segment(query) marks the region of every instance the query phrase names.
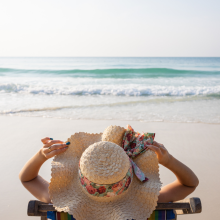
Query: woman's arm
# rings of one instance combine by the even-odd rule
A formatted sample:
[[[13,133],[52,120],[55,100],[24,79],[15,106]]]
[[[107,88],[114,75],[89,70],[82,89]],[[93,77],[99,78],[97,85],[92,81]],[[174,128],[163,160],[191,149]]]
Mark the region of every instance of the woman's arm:
[[[177,201],[183,199],[188,195],[192,193],[195,190],[199,183],[199,181],[197,177],[193,172],[192,170],[172,156],[163,145],[158,143],[154,141],[153,145],[149,146],[150,149],[154,151],[157,155],[159,163],[161,164],[170,170],[176,175],[177,179],[173,182],[161,188],[160,195],[159,194],[158,202],[170,202]]]
[[[46,160],[54,156],[64,152],[67,148],[68,146],[61,141],[57,140],[52,140],[49,138],[45,138],[41,140],[43,142],[44,146],[26,163],[22,169],[19,174],[19,177],[22,183],[27,190],[38,199],[43,202],[49,203],[51,202],[48,191],[49,183],[41,177],[38,173],[41,167]]]

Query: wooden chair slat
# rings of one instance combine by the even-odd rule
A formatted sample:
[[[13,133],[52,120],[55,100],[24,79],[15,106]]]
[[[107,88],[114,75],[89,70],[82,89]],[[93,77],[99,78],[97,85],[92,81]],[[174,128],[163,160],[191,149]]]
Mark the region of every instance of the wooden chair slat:
[[[47,204],[37,200],[31,200],[30,202],[29,200],[28,208],[27,212],[28,216],[47,216],[47,213],[45,212],[40,212],[39,210],[39,206],[40,204],[44,204],[47,205]]]
[[[179,210],[186,209],[190,209],[190,204],[188,203],[158,203],[158,205],[157,205],[155,210],[165,210],[174,209],[176,210],[181,209]],[[56,211],[52,204],[39,204],[38,206],[38,210],[39,212]]]
[[[201,199],[194,197],[192,198],[186,199],[172,203],[158,203],[156,207],[156,210],[175,210],[175,211],[177,215],[190,214],[201,213],[202,211]],[[28,216],[41,216],[41,218],[42,220],[46,219],[47,213],[47,211],[56,211],[52,204],[49,204],[41,202],[37,200],[30,200],[28,204],[28,211],[27,209]]]
[[[56,211],[52,204],[41,204],[38,206],[38,210],[41,212],[54,211]]]
[[[192,198],[181,200],[177,202],[176,203],[176,204],[180,202],[181,203],[183,203],[184,202],[189,204],[190,206],[190,208],[188,209],[176,210],[176,212],[178,215],[187,214],[191,214],[200,213],[202,212],[202,208],[201,201],[199,198],[195,197]]]
[[[174,210],[181,209],[190,209],[190,204],[188,203],[158,203],[158,205],[157,205],[155,210],[163,210],[176,209]]]

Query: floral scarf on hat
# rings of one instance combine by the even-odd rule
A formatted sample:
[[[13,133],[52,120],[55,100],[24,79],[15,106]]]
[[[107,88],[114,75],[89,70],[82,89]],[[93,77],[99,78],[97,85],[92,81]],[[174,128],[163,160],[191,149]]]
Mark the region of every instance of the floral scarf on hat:
[[[121,180],[115,183],[111,184],[98,184],[91,181],[86,178],[82,173],[80,169],[80,162],[78,171],[79,173],[79,178],[80,182],[83,187],[89,194],[99,197],[112,197],[120,194],[127,190],[132,180],[133,176],[132,163],[125,177]]]
[[[127,125],[127,129],[125,133],[123,138],[123,142],[122,146],[126,152],[129,157],[134,158],[140,154],[145,152],[148,148],[147,146],[152,144],[154,140],[155,134],[156,133],[146,133],[140,134],[139,132],[135,132],[131,126],[129,125]]]
[[[147,146],[152,144],[154,140],[155,134],[156,133],[146,133],[140,134],[139,132],[135,132],[131,126],[129,125],[127,125],[127,129],[124,135],[123,140],[122,148],[126,151],[126,154],[130,157],[130,161],[132,164],[134,172],[137,178],[142,182],[146,182],[148,179],[140,169],[134,162],[131,158],[134,158],[140,154],[141,154],[148,150],[149,149]]]

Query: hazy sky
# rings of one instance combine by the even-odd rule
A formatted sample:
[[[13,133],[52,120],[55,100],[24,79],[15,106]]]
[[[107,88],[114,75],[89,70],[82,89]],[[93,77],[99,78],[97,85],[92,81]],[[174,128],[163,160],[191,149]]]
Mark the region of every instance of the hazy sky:
[[[220,0],[215,0],[119,0],[53,0],[0,0],[0,56],[220,56]]]

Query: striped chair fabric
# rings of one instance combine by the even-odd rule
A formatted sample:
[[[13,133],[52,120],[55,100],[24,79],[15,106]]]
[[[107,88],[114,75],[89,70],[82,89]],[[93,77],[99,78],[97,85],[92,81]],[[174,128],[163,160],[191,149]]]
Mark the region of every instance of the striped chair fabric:
[[[155,210],[149,218],[145,220],[173,220],[175,219],[175,215],[173,211],[174,210]],[[68,213],[52,211],[48,211],[47,214],[47,218],[53,220],[75,220],[75,218],[71,215],[68,214]],[[132,220],[134,220],[133,218]]]

